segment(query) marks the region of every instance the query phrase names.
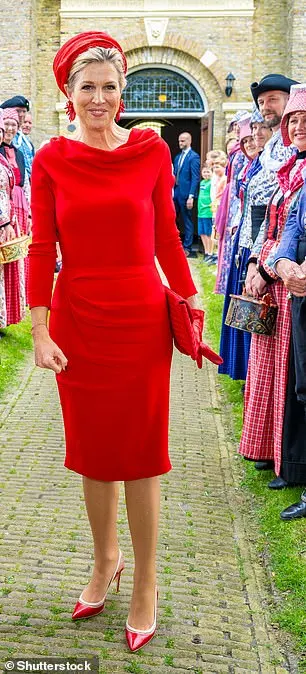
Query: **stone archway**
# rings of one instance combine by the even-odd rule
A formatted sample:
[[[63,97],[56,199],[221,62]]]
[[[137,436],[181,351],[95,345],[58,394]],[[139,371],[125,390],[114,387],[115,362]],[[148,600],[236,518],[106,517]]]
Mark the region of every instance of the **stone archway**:
[[[177,68],[185,74],[187,80],[190,74],[203,92],[204,96],[207,100],[208,108],[215,111],[214,145],[221,147],[223,143],[225,130],[225,117],[222,110],[223,94],[220,86],[216,78],[209,69],[204,66],[200,61],[190,54],[180,50],[163,46],[159,47],[142,46],[127,50],[126,54],[128,63],[128,68],[133,70],[145,65],[149,67],[153,64],[159,64],[166,68]]]

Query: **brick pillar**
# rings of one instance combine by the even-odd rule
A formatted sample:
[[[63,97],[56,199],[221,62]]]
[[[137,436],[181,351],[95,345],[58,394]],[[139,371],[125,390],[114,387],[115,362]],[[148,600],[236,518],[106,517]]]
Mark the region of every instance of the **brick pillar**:
[[[1,56],[0,63],[1,102],[17,94],[23,95],[30,99],[32,98],[31,81],[31,46],[33,10],[34,0],[24,0],[13,7],[12,0],[1,0],[0,5]]]
[[[267,74],[272,73],[280,73],[289,75],[287,61],[287,43],[288,17],[287,0],[255,0],[255,10],[253,24],[252,67],[252,81],[258,81]],[[293,3],[297,5],[299,0]]]
[[[36,94],[32,104],[35,106],[35,130],[33,135],[37,145],[51,136],[58,134],[59,120],[55,107],[58,100],[58,89],[54,77],[52,67],[54,57],[60,45],[60,18],[59,14],[60,4],[60,0],[36,0],[36,41],[32,48],[35,60],[36,82]]]
[[[302,82],[306,81],[305,65],[306,61],[306,16],[304,3],[299,0],[291,0],[288,4],[288,17],[287,28],[288,34],[287,69],[288,73],[292,78]]]

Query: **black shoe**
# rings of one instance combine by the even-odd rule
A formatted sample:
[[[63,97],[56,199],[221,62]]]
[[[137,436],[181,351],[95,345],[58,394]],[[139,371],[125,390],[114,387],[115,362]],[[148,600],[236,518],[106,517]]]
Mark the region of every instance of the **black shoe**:
[[[274,465],[274,461],[272,460],[267,460],[263,461],[257,461],[255,462],[255,466],[256,470],[269,470],[273,469]]]
[[[268,487],[271,489],[278,490],[282,489],[288,486],[288,483],[280,476],[278,476],[270,482],[268,483]]]
[[[302,501],[298,501],[300,502],[293,504],[282,511],[280,514],[281,519],[286,520],[291,520],[306,517],[306,502]]]

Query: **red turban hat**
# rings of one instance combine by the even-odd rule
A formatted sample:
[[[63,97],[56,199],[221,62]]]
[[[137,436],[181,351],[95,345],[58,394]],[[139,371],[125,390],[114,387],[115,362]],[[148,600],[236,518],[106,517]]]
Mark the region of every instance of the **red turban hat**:
[[[82,53],[93,47],[100,47],[109,49],[114,48],[118,50],[122,57],[124,72],[125,75],[127,71],[127,62],[123,50],[117,41],[107,34],[99,31],[89,31],[77,35],[68,40],[59,50],[56,55],[53,64],[53,70],[58,86],[62,92],[66,95],[64,85],[67,83],[71,67],[76,58]]]

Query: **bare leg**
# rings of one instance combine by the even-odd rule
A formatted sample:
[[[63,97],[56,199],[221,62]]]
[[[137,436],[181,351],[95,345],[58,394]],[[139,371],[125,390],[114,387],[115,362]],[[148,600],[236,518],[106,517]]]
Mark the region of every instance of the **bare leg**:
[[[210,255],[212,253],[213,247],[213,242],[210,236],[205,235],[201,235],[201,240],[202,238],[203,245],[205,252],[206,253]]]
[[[116,527],[117,519],[117,510],[119,491],[119,482],[106,482],[98,481],[83,477],[83,484],[84,494],[87,512],[93,536],[94,550],[94,567],[92,577],[82,596],[85,601],[92,602],[97,602],[103,599],[106,592],[110,580],[116,568],[119,552]]]
[[[125,482],[125,489],[128,518],[134,553],[135,563],[133,592],[128,620],[129,624],[136,629],[145,630],[150,628],[153,622],[156,580],[156,552],[160,504],[160,488],[159,477],[138,480]]]

